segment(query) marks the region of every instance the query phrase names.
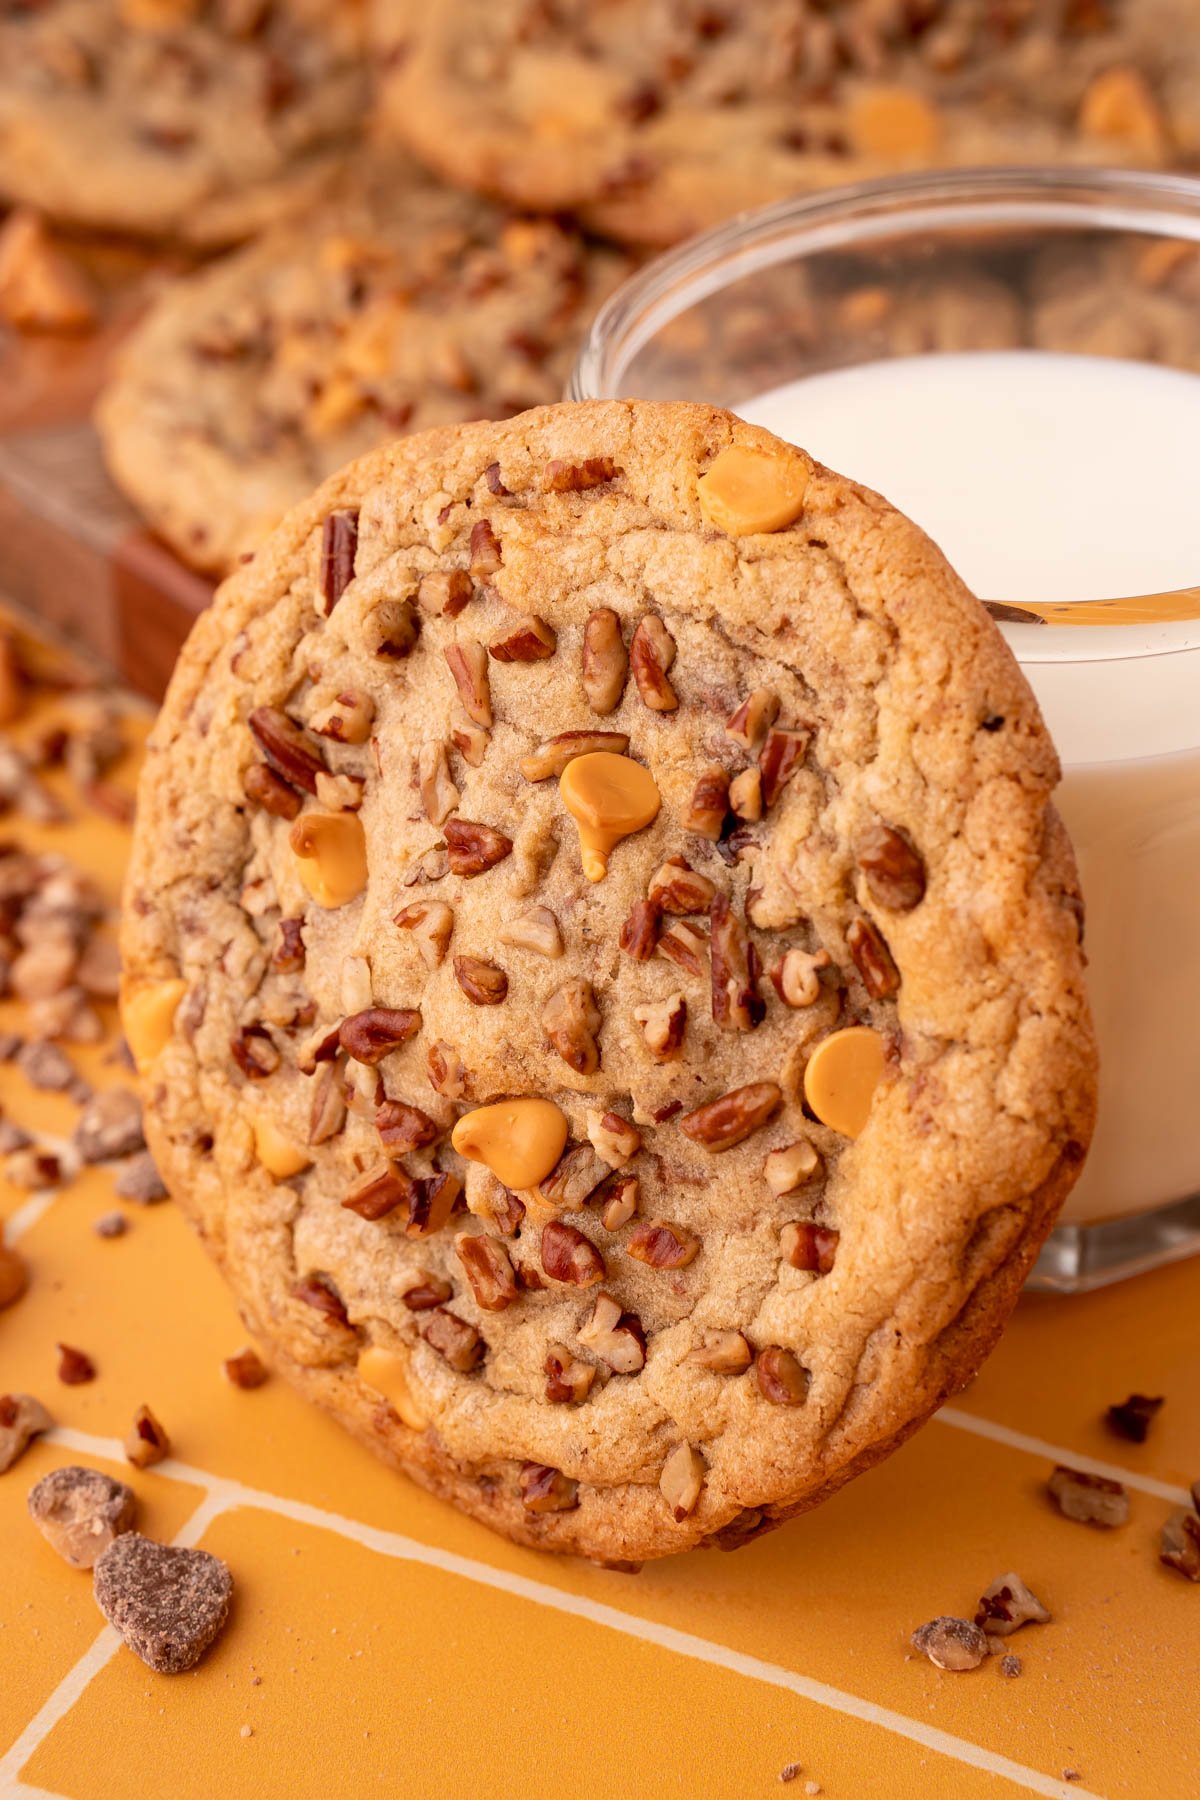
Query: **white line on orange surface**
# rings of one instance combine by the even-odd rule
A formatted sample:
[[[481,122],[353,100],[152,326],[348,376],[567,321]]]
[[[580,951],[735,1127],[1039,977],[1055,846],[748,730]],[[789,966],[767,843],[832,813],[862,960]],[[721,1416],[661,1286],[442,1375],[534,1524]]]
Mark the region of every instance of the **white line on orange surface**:
[[[1056,1464],[1062,1463],[1084,1472],[1104,1477],[1176,1505],[1191,1507],[1191,1496],[1185,1488],[1053,1444],[1003,1425],[951,1407],[945,1407],[932,1416],[936,1421]]]

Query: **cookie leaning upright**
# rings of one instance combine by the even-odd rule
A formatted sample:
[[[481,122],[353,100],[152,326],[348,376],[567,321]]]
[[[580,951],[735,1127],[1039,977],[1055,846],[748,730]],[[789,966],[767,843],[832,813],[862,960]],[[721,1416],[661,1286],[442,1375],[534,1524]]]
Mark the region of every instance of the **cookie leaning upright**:
[[[531,1545],[626,1560],[745,1537],[815,1502],[888,1451],[979,1366],[1079,1166],[1092,1128],[1096,1057],[1082,984],[1076,871],[1049,796],[1059,771],[1033,699],[995,628],[926,538],[882,500],[730,415],[700,406],[605,402],[412,436],[349,467],[288,517],[198,624],[178,666],[146,765],[124,920],[125,1025],[144,1077],[147,1133],[166,1179],[224,1268],[248,1324],[275,1365],[385,1456],[492,1527]]]

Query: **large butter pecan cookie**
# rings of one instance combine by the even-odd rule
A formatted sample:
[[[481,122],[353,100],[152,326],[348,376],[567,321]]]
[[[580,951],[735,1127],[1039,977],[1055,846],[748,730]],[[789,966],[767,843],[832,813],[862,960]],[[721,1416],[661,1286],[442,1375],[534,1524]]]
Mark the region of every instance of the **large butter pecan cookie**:
[[[0,195],[33,204],[57,218],[92,226],[208,244],[236,241],[311,203],[359,137],[366,100],[362,0],[0,0]]]
[[[500,417],[559,397],[590,314],[630,268],[620,252],[586,244],[578,232],[555,220],[508,216],[489,203],[432,181],[408,158],[362,159],[327,206],[301,225],[289,225],[166,289],[127,343],[96,413],[107,460],[117,482],[161,535],[191,564],[224,574],[294,504],[347,462],[402,432],[479,417]]]
[[[596,226],[626,241],[668,244],[746,208],[808,190],[906,169],[1004,163],[1127,163],[1156,166],[1200,157],[1200,48],[1194,0],[753,0],[467,0],[436,7],[410,0],[373,0],[374,27],[383,53],[382,115],[419,155],[454,180],[530,205],[582,207]]]
[[[1096,1059],[1081,975],[1080,906],[1071,852],[1049,800],[1058,764],[1030,693],[990,620],[923,534],[882,500],[725,412],[685,404],[599,403],[411,436],[350,466],[287,518],[197,625],[175,675],[146,766],[126,907],[124,1022],[144,1079],[147,1133],[168,1183],[224,1269],[248,1323],[277,1367],[398,1467],[494,1528],[528,1544],[621,1560],[740,1540],[817,1501],[880,1457],[970,1376],[993,1341],[1084,1154],[1092,1123]]]

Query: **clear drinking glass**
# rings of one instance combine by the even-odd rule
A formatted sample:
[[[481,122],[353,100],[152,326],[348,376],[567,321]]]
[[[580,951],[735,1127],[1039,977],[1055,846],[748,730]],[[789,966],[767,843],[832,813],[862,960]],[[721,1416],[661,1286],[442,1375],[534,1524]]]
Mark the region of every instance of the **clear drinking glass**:
[[[578,358],[568,396],[707,399],[780,427],[755,404],[783,384],[913,354],[1060,352],[1200,375],[1200,181],[1124,172],[1029,169],[920,175],[807,196],[742,215],[650,263],[603,307]],[[1057,604],[1050,595],[984,594],[1038,696],[1065,765],[1058,801],[1077,848],[1087,905],[1088,974],[1102,1057],[1100,1123],[1087,1167],[1037,1265],[1033,1286],[1080,1292],[1200,1251],[1200,585],[1200,490],[1180,522],[1180,575],[1165,583],[1127,553]],[[1095,563],[1108,509],[1120,504],[1121,435],[1113,420],[1111,487],[1091,497],[1071,493],[1071,468],[1056,471],[1065,502],[1087,501],[1094,526],[1080,537],[1080,576]],[[1200,478],[1200,379],[1191,455]],[[869,462],[843,470],[870,482]]]

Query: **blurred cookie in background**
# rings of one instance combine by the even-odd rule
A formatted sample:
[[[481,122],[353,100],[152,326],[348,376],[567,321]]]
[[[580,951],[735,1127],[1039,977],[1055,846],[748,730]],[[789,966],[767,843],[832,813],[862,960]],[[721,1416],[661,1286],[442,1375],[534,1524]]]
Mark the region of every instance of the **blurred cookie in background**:
[[[389,438],[437,424],[500,417],[561,397],[574,352],[593,311],[631,267],[622,253],[587,244],[573,228],[549,219],[511,217],[485,201],[436,185],[405,160],[374,162],[319,218],[280,231],[169,288],[128,340],[96,412],[107,461],[116,481],[160,534],[195,568],[225,573],[295,501],[349,460]]]
[[[750,207],[802,191],[907,169],[989,163],[1086,162],[1164,166],[1200,156],[1200,42],[1194,0],[774,0],[739,7],[731,0],[471,0],[433,7],[405,0],[375,0],[371,16],[381,77],[381,120],[442,176],[526,206],[584,209],[590,224],[624,241],[666,245]]]
[[[311,204],[322,192],[358,138],[367,100],[360,0],[67,0],[0,0],[0,197],[32,205],[54,218],[92,227],[207,244],[235,242]]]
[[[1200,245],[1190,246],[1172,238],[1108,242],[1099,247],[1074,245],[1047,251],[1030,273],[1033,340],[1039,349],[1149,361],[1200,372]]]

